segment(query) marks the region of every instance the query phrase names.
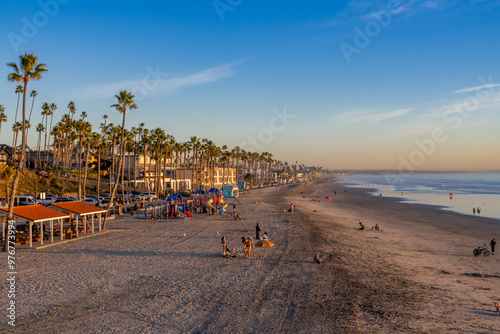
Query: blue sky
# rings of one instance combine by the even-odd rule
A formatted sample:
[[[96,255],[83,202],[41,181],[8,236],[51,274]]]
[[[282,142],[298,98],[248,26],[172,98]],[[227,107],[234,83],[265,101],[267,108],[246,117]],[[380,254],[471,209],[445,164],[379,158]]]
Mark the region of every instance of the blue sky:
[[[161,127],[182,142],[194,135],[213,139],[218,145],[241,146],[251,151],[268,151],[281,160],[341,169],[404,169],[483,170],[500,168],[499,148],[500,68],[499,18],[500,0],[463,1],[427,0],[305,2],[260,2],[244,0],[196,1],[108,1],[44,0],[10,2],[4,6],[0,44],[3,64],[14,61],[24,52],[35,53],[50,70],[40,82],[30,82],[28,90],[36,89],[39,94],[34,106],[35,124],[41,120],[40,109],[43,102],[57,103],[55,119],[59,119],[70,101],[75,101],[77,112],[86,111],[95,127],[107,113],[111,122],[120,123],[120,116],[109,107],[120,90],[131,90],[136,94],[138,107],[127,118],[128,128],[144,122],[148,128]],[[9,144],[16,105],[15,84],[0,79],[0,103],[6,107],[10,122],[2,125],[1,141]],[[1,75],[5,78],[10,70],[5,66]],[[33,146],[37,136],[32,135],[29,141]]]

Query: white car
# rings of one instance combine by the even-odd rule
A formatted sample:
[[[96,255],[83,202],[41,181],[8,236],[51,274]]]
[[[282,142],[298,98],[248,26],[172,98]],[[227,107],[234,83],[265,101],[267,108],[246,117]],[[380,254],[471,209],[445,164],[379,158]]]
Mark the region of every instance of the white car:
[[[135,199],[138,200],[150,200],[148,199],[155,200],[157,198],[156,194],[151,192],[143,192],[145,193],[140,193],[140,194],[135,196]]]
[[[36,199],[31,196],[15,196],[14,202],[14,206],[22,206],[35,205],[37,204],[35,200]]]

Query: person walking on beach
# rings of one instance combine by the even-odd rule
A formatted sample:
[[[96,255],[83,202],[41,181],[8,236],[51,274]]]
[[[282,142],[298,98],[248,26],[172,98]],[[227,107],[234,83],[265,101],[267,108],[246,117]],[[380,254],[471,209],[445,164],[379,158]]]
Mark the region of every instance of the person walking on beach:
[[[481,208],[479,207],[478,206],[477,211],[478,216],[480,216]]]
[[[223,256],[226,256],[226,251],[227,247],[226,240],[224,236],[222,236],[222,240],[221,240],[223,247]]]
[[[244,247],[246,252],[245,255],[246,258],[250,258],[251,256],[252,244],[252,240],[250,236],[248,239],[243,238],[244,240]]]
[[[255,239],[259,240],[261,239],[260,235],[261,229],[258,223],[256,225],[256,237]]]
[[[473,213],[474,217],[476,213],[476,209],[474,206],[473,208]]]
[[[491,251],[492,255],[494,255],[496,243],[495,238],[493,238],[490,243]]]

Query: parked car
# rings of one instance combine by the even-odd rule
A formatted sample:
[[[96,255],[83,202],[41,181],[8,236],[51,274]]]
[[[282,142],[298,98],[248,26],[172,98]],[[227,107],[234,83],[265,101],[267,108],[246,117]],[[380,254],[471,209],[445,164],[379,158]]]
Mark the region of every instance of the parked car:
[[[91,198],[89,197],[84,200],[81,200],[84,202],[88,204],[90,204],[96,206],[98,205],[98,200],[95,198]]]
[[[144,192],[137,195],[136,194],[135,199],[138,200],[150,200],[148,199],[155,200],[157,198],[156,194],[152,192]]]
[[[54,202],[54,203],[69,202],[74,201],[68,197],[57,197]]]
[[[45,199],[40,199],[42,198],[37,197],[36,202],[37,204],[41,204],[47,206],[48,206],[54,203],[56,199],[53,195],[47,194],[46,193]]]
[[[36,205],[36,201],[35,201],[34,197],[30,196],[16,196],[14,200],[14,206],[21,206]]]

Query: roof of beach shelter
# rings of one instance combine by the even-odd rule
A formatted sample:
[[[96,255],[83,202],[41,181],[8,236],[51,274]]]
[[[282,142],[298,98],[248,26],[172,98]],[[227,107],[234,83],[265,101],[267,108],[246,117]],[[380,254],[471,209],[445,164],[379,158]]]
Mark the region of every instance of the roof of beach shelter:
[[[35,222],[45,221],[58,219],[63,218],[69,218],[69,215],[56,210],[45,207],[41,205],[31,205],[27,206],[13,207],[13,215],[20,218]],[[7,208],[3,208],[2,211],[7,212],[8,210]]]
[[[70,202],[55,203],[50,206],[69,212],[81,215],[87,215],[106,212],[107,210],[90,204],[79,201],[74,201]]]

